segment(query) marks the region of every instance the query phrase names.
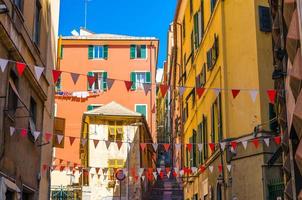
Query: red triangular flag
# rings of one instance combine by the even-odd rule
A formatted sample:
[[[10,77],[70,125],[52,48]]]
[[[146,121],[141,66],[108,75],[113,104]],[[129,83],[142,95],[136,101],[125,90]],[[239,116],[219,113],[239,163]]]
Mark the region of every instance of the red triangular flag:
[[[140,146],[142,150],[143,152],[146,147],[146,143],[140,143]]]
[[[65,166],[61,166],[60,169],[61,173],[65,168]]]
[[[75,140],[75,137],[69,137],[70,145],[72,146]]]
[[[160,175],[161,179],[163,179],[164,175],[165,174],[161,171],[159,175]]]
[[[130,91],[131,87],[132,87],[133,83],[132,81],[124,81],[127,91]]]
[[[100,168],[96,167],[95,169],[97,174],[99,174],[99,172]]]
[[[258,148],[259,144],[259,139],[257,138],[253,139],[252,141],[256,148]]]
[[[235,150],[237,146],[237,142],[236,141],[232,141],[231,144],[231,145],[233,148]]]
[[[206,169],[207,168],[203,165],[202,164],[199,168],[199,169],[201,173],[205,173],[204,172]]]
[[[22,76],[25,69],[26,65],[25,63],[16,62],[16,68],[19,75],[20,76]]]
[[[187,144],[187,148],[190,153],[192,149],[192,147],[194,145],[191,144]]]
[[[220,164],[219,163],[218,167],[220,174],[222,171],[222,165]]]
[[[50,142],[50,140],[52,136],[52,134],[50,133],[45,133],[45,136],[44,134],[46,142]]]
[[[59,159],[59,163],[60,165],[63,161],[63,159]]]
[[[177,174],[174,170],[173,172],[173,176],[176,177],[177,177]]]
[[[93,87],[92,86],[94,83],[96,79],[95,76],[87,76],[87,80],[88,80],[89,87]]]
[[[152,108],[151,112],[153,113],[157,112],[156,111],[155,103]]]
[[[161,84],[160,86],[160,90],[163,98],[165,96],[169,88],[169,87],[170,86],[166,85]]]
[[[55,85],[58,80],[61,74],[61,71],[57,70],[52,70],[53,78],[54,84],[55,82]]]
[[[232,94],[234,99],[237,97],[240,92],[240,90],[238,89],[232,89]]]
[[[166,169],[165,167],[166,173],[170,172],[170,167],[166,167]]]
[[[267,90],[267,92],[269,99],[270,103],[274,104],[277,92],[275,91],[277,90]]]
[[[209,143],[209,146],[212,152],[214,152],[215,148],[215,143]]]
[[[20,133],[22,137],[26,137],[27,135],[27,129],[22,129]]]
[[[171,144],[163,144],[165,151],[168,152],[170,145]]]
[[[201,98],[201,97],[203,94],[205,90],[205,88],[196,88],[196,92],[199,98]]]
[[[275,138],[274,136],[275,143],[279,145],[281,142],[281,137],[280,136],[276,136]]]
[[[93,140],[95,148],[97,148],[97,146],[99,142],[99,140]]]
[[[44,164],[43,165],[43,171],[46,171],[48,167],[48,165]]]

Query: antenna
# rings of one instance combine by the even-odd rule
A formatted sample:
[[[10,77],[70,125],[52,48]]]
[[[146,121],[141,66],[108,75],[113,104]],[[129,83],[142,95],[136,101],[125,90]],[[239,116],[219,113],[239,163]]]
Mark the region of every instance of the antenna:
[[[85,23],[84,28],[87,29],[87,5],[89,1],[92,1],[90,0],[84,0],[85,8]]]

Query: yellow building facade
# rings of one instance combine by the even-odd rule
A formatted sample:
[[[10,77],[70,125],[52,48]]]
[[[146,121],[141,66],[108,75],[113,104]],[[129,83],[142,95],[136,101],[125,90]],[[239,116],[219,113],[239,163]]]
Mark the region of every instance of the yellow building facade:
[[[272,122],[275,120],[274,105],[268,103],[267,90],[273,88],[273,81],[271,77],[273,69],[272,56],[272,48],[271,27],[268,2],[264,0],[249,0],[245,1],[237,0],[179,0],[174,20],[175,31],[174,35],[177,52],[174,65],[176,73],[175,84],[186,88],[180,102],[182,123],[180,127],[182,131],[183,144],[192,143],[194,149],[190,152],[183,147],[182,155],[183,159],[182,167],[194,167],[205,166],[207,170],[203,173],[197,172],[183,178],[185,199],[266,199],[272,192],[268,189],[273,177],[282,179],[280,167],[276,164],[268,170],[266,164],[273,154],[277,147],[274,143],[267,148],[260,141],[260,147],[256,149],[250,144],[245,151],[239,144],[235,152],[231,152],[229,144],[223,152],[217,143],[228,142],[231,138],[236,141],[260,138],[277,134]],[[239,89],[241,93],[234,99],[232,95],[231,89]],[[203,95],[199,98],[196,92],[196,88],[205,88]],[[258,91],[255,102],[251,99],[252,90]],[[214,153],[210,149],[208,143],[216,143]],[[197,144],[202,144],[202,151],[198,150]],[[224,170],[220,173],[218,169],[220,164]],[[209,166],[214,167],[213,173],[209,171]],[[227,165],[232,166],[232,170],[227,171]]]

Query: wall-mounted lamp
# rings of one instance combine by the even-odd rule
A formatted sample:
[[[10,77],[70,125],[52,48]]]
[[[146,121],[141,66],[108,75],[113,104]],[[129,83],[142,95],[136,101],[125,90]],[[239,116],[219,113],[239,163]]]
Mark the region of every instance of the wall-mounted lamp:
[[[0,3],[0,14],[3,14],[8,12],[8,8],[7,8],[6,4],[2,3]]]

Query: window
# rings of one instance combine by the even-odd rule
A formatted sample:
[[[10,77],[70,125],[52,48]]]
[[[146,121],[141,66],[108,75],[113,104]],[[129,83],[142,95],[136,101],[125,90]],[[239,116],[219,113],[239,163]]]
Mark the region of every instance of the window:
[[[260,31],[265,32],[271,32],[272,27],[270,11],[268,7],[260,6],[258,7],[259,13],[259,19]]]
[[[60,56],[60,59],[63,59],[64,49],[63,45],[61,45],[60,48],[59,52]]]
[[[207,119],[204,115],[202,118],[202,124],[201,131],[202,131],[201,135],[201,139],[203,147],[203,163],[208,157],[208,140],[207,125]]]
[[[143,104],[139,104],[135,105],[135,111],[141,114],[146,117],[147,117],[147,105]]]
[[[207,64],[208,70],[212,70],[216,63],[218,58],[219,52],[219,42],[218,37],[216,34],[214,37],[214,43],[212,47],[207,51]]]
[[[133,59],[146,59],[147,57],[146,45],[131,45],[130,48],[130,58]]]
[[[190,166],[195,167],[197,166],[197,153],[196,155],[197,151],[197,144],[196,146],[197,139],[197,135],[196,130],[193,130],[192,137],[192,141],[193,145],[192,146],[191,157],[192,165]]]
[[[40,0],[36,0],[35,9],[35,13],[34,26],[34,30],[33,39],[35,43],[36,44],[38,45],[40,41],[40,31],[41,15],[41,5],[39,1]]]
[[[194,195],[192,200],[198,200],[198,193],[197,193],[195,194]]]
[[[191,34],[191,56],[190,54],[191,59],[191,63],[195,62],[194,61],[194,31],[192,31]]]
[[[217,0],[211,0],[211,15],[213,13]]]
[[[88,87],[89,92],[90,90],[95,91],[106,91],[107,89],[107,78],[108,76],[107,72],[88,72],[88,76],[94,76],[96,78],[94,83],[93,83],[91,87],[90,88],[89,83],[87,83]]]
[[[108,139],[110,142],[121,141],[123,140],[123,136],[124,132],[123,127],[123,123],[121,122],[115,121],[111,121],[110,123],[109,121],[108,132]]]
[[[149,72],[131,72],[130,76],[131,76],[130,78],[133,83],[133,84],[131,88],[133,90],[139,89],[143,89],[143,84],[146,83],[151,83],[151,73]]]
[[[184,17],[183,21],[182,25],[183,23],[182,28],[183,38],[185,38],[186,34],[186,28],[185,19]]]
[[[197,49],[199,46],[200,39],[199,38],[200,34],[199,36],[199,12],[197,12],[194,16],[194,49]]]
[[[222,139],[222,123],[221,106],[221,96],[219,93],[219,95],[213,104],[211,110],[211,126],[212,124],[211,130],[212,128],[211,135],[211,142],[213,143],[217,143],[221,141]]]
[[[202,70],[198,75],[196,78],[196,87],[203,87],[205,85],[206,81],[206,65],[204,62],[202,69]]]
[[[278,128],[278,123],[276,117],[277,116],[275,111],[274,104],[269,103],[269,118],[270,122],[269,124],[270,130],[276,132]]]
[[[37,118],[37,105],[35,100],[31,97],[30,100],[30,114],[32,121],[33,119],[34,124],[36,124],[37,120],[36,122]]]
[[[88,49],[88,59],[108,59],[108,46],[106,45],[102,45],[104,46],[89,46]]]
[[[19,10],[21,12],[23,12],[23,0],[14,0],[15,7],[16,6]]]
[[[14,116],[17,109],[18,103],[18,93],[17,89],[18,85],[18,78],[16,74],[12,71],[10,73],[9,83],[8,100],[8,113],[12,116],[10,117]]]

